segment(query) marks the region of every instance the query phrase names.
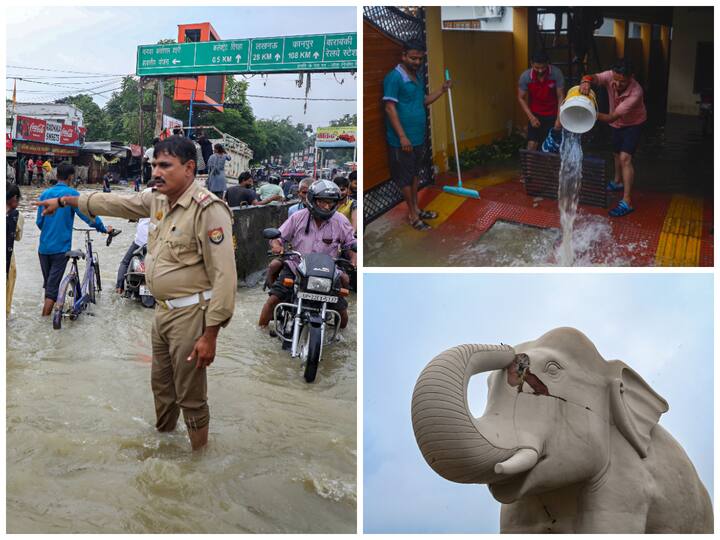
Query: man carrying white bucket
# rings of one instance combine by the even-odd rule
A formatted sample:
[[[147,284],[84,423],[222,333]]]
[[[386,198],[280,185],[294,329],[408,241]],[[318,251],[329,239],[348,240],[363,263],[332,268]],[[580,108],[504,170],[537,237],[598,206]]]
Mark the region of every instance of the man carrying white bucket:
[[[608,214],[613,217],[623,217],[634,210],[631,200],[631,191],[634,178],[634,169],[632,158],[638,146],[642,126],[648,117],[643,99],[643,89],[634,78],[631,63],[626,60],[619,60],[611,70],[583,77],[580,87],[580,94],[589,95],[591,85],[606,86],[609,100],[609,114],[597,113],[597,120],[609,123],[612,129],[612,138],[615,167],[615,180],[609,183],[608,189],[612,191],[623,191],[623,199]]]
[[[564,99],[564,78],[560,69],[550,64],[548,55],[543,51],[538,51],[531,57],[531,68],[521,74],[518,84],[518,102],[528,118],[528,135],[527,150],[538,150],[538,146],[545,140],[550,129],[560,129],[560,124],[558,120],[559,105]]]

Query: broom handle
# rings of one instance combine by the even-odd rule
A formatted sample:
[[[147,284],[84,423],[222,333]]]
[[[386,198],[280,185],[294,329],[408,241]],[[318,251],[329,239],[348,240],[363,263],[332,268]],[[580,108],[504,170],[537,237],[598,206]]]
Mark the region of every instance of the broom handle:
[[[452,93],[451,88],[448,88],[449,106],[450,107],[451,123],[455,152],[456,167],[457,171],[458,179],[458,186],[462,187],[461,173],[460,166],[458,149],[454,116],[453,107],[452,97]],[[449,71],[447,68],[445,71],[445,81],[450,80]]]

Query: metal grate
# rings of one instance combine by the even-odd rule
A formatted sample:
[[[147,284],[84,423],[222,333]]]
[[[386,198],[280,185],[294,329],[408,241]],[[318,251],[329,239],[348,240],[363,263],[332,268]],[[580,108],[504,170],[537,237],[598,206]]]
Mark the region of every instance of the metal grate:
[[[550,199],[558,199],[558,178],[560,166],[560,155],[553,153],[546,153],[522,149],[520,153],[521,159],[521,176],[524,182],[527,194],[531,196],[539,196]],[[608,201],[606,171],[606,165],[603,159],[592,157],[588,157],[583,159],[582,182],[579,203],[604,208],[608,208]]]
[[[396,184],[392,181],[388,180],[374,187],[363,194],[363,215],[364,223],[367,225],[398,204],[403,200],[402,194]]]
[[[386,6],[363,6],[364,19],[391,38],[401,42],[416,40],[426,43],[425,24],[425,16],[424,9],[420,7],[411,7],[401,8]],[[402,194],[392,180],[389,179],[364,193],[363,204],[363,215],[364,223],[368,224],[403,201]],[[422,160],[423,165],[418,175],[420,188],[434,183],[434,172],[432,162],[432,156],[430,122],[430,117],[428,113],[426,131],[426,153]],[[427,92],[428,77],[427,62],[423,66],[423,75],[425,79]]]
[[[365,6],[363,9],[364,18],[379,29],[394,39],[403,42],[413,39],[425,42],[424,15],[422,8],[415,9],[411,8],[405,8],[417,14],[417,17],[407,13],[396,7],[382,6]]]

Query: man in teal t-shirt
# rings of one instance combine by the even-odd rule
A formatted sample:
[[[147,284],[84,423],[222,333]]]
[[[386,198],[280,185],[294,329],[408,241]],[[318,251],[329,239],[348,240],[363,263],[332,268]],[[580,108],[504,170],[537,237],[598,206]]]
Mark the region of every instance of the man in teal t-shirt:
[[[408,208],[408,217],[412,226],[419,230],[426,230],[431,227],[423,220],[438,218],[436,213],[419,209],[417,200],[418,184],[418,175],[426,149],[426,108],[442,96],[451,85],[451,81],[445,81],[441,89],[426,95],[424,78],[420,70],[425,56],[425,46],[419,41],[408,41],[404,46],[400,62],[385,78],[383,84],[383,98],[386,116],[386,133],[389,150],[389,160],[391,175],[401,191]]]

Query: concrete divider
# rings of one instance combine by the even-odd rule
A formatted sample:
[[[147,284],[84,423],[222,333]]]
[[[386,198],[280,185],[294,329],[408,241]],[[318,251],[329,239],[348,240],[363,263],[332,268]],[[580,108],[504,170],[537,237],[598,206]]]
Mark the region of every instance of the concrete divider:
[[[239,285],[253,286],[258,282],[269,261],[267,254],[269,247],[268,242],[262,235],[263,228],[278,227],[287,219],[288,207],[295,202],[277,206],[270,205],[262,206],[251,206],[233,209],[233,243],[235,250],[236,267]]]

